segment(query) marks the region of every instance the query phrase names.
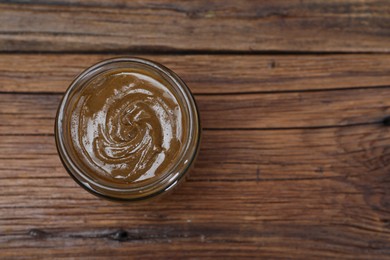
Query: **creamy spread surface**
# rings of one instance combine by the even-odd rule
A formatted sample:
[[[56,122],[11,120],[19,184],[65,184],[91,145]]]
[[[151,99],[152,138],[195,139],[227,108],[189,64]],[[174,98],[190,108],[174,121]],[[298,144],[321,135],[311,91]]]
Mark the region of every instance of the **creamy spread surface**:
[[[108,181],[122,183],[133,183],[148,180],[169,171],[176,162],[186,138],[185,125],[187,120],[184,115],[182,105],[179,101],[172,86],[159,75],[141,69],[115,69],[98,74],[83,87],[76,100],[71,111],[70,131],[72,142],[72,147],[81,164],[85,169]]]

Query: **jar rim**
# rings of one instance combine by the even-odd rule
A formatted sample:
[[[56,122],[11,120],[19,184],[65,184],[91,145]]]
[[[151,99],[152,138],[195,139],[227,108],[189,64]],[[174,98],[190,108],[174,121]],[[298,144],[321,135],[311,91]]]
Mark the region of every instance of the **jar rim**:
[[[129,57],[121,57],[119,58],[113,58],[101,61],[86,69],[76,77],[67,89],[60,103],[57,113],[55,123],[55,137],[57,150],[60,158],[64,166],[72,178],[84,188],[96,195],[102,196],[109,199],[120,200],[140,200],[155,196],[172,188],[186,174],[196,157],[199,148],[201,131],[199,115],[198,109],[192,93],[182,79],[175,73],[166,67],[156,62],[141,58]],[[99,70],[106,71],[112,68],[106,68],[116,64],[126,64],[130,67],[113,67],[116,68],[132,68],[130,64],[136,64],[144,66],[158,73],[162,76],[167,78],[174,89],[180,91],[185,100],[180,100],[188,111],[189,124],[188,135],[183,151],[179,156],[175,163],[168,171],[157,178],[152,180],[148,183],[140,184],[132,184],[127,187],[121,187],[113,185],[107,185],[91,177],[78,167],[65,147],[65,142],[63,132],[65,111],[74,92],[83,88],[85,82],[93,78],[100,73]],[[186,159],[184,163],[182,159]]]

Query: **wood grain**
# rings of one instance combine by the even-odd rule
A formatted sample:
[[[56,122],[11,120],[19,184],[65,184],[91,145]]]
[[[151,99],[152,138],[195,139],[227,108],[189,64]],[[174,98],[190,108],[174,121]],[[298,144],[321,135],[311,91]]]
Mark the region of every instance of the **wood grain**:
[[[305,179],[344,178],[354,176],[363,176],[368,172],[385,172],[390,164],[388,147],[390,140],[388,136],[390,130],[386,126],[379,125],[372,125],[338,128],[279,130],[266,131],[254,130],[228,131],[224,130],[212,131],[205,130],[198,159],[191,180],[208,181],[251,181],[255,182],[271,180]],[[39,136],[24,135],[20,136],[2,135],[0,139],[0,161],[4,163],[0,169],[0,178],[8,179],[23,178],[58,178],[67,176],[61,164],[56,151],[53,135]]]
[[[55,155],[53,136],[36,136],[0,137],[1,161],[19,162],[19,172],[1,168],[0,195],[0,249],[3,257],[25,257],[25,253],[42,257],[68,257],[113,256],[124,257],[135,254],[152,259],[158,251],[159,257],[229,257],[295,257],[361,259],[373,258],[386,259],[389,253],[388,243],[390,239],[388,194],[389,184],[389,128],[381,126],[362,126],[338,129],[215,132],[205,131],[205,137],[198,163],[189,180],[169,196],[156,203],[135,205],[114,203],[98,199],[78,187],[66,174]],[[249,172],[245,167],[252,159],[261,175],[246,176]],[[231,176],[231,162],[238,162],[244,166],[241,172]],[[305,177],[301,175],[310,168],[314,169]]]
[[[204,138],[198,162],[189,180],[169,196],[156,203],[135,205],[112,203],[94,197],[78,187],[67,175],[55,154],[53,136],[0,136],[1,175],[0,188],[0,246],[2,256],[24,257],[25,252],[42,257],[87,257],[92,255],[124,257],[128,254],[140,254],[151,259],[156,251],[162,257],[176,256],[187,257],[237,256],[290,257],[299,258],[303,256],[315,258],[334,257],[348,259],[387,258],[389,237],[388,172],[390,168],[389,159],[389,128],[382,126],[361,126],[357,127],[306,130],[250,131],[205,131]],[[257,167],[256,173],[249,167],[253,164]],[[241,170],[234,171],[236,164],[240,164]]]
[[[203,129],[276,129],[332,127],[367,124],[380,124],[390,113],[390,100],[382,97],[390,95],[390,87],[376,89],[359,89],[287,93],[257,94],[227,95],[205,95],[195,96],[200,112]],[[0,94],[0,134],[8,133],[19,134],[49,134],[53,133],[55,115],[61,99],[61,95],[45,94]]]
[[[377,55],[168,55],[140,56],[162,63],[176,72],[188,85],[194,93],[211,94],[257,92],[274,92],[312,90],[390,86],[390,55],[379,54]],[[0,92],[56,92],[63,93],[74,78],[86,68],[102,60],[114,57],[116,55],[65,55],[52,54],[30,55],[8,54],[1,56],[0,63]]]
[[[364,259],[371,257],[386,259],[389,250],[386,246],[389,236],[383,214],[370,208],[378,206],[365,202],[362,196],[352,184],[328,180],[319,182],[309,181],[291,181],[291,185],[287,189],[283,182],[245,183],[209,183],[187,182],[168,199],[152,205],[124,205],[101,201],[83,192],[71,181],[61,180],[62,185],[58,185],[58,181],[48,181],[43,185],[27,187],[31,195],[44,204],[9,208],[2,207],[2,221],[10,227],[5,236],[0,236],[2,255],[24,257],[25,252],[16,249],[23,247],[31,254],[46,257],[89,257],[92,249],[95,255],[105,257],[139,255],[149,258],[155,257],[157,252],[160,257],[211,257],[246,256],[299,258],[306,256],[315,258],[334,257],[349,259]],[[10,192],[1,192],[12,201],[20,201]],[[17,192],[26,187],[11,187]],[[26,196],[24,200],[28,202],[33,201]],[[54,187],[59,193],[53,194]]]
[[[388,174],[390,167],[389,146],[389,129],[382,121],[389,113],[387,98],[389,87],[324,90],[310,90],[282,93],[196,95],[204,121],[205,129],[199,157],[189,180],[168,197],[152,204],[130,205],[102,201],[82,190],[65,172],[56,153],[53,134],[53,119],[62,94],[26,93],[4,93],[0,95],[1,126],[0,147],[0,247],[2,257],[24,258],[26,252],[33,256],[56,258],[65,257],[115,256],[121,258],[134,254],[153,259],[157,251],[160,257],[248,257],[281,258],[292,257],[360,259],[386,259],[389,253],[389,238]],[[241,120],[234,123],[242,130],[226,130],[230,123],[220,122],[216,113],[241,116]],[[253,125],[262,130],[249,130],[245,118],[254,118]],[[252,106],[253,110],[242,110],[242,105]]]
[[[370,52],[390,52],[389,25],[390,3],[384,0],[362,1],[353,0],[311,1],[290,0],[286,1],[225,1],[189,1],[173,2],[168,0],[160,1],[114,1],[110,2],[97,0],[86,3],[75,1],[51,1],[46,0],[33,2],[19,1],[1,1],[0,6],[0,51],[137,51],[261,51]]]
[[[355,0],[203,1],[144,0],[140,1],[66,0],[0,1],[0,259],[109,259],[185,259],[390,259],[390,100],[390,2],[382,0],[362,1]],[[82,189],[68,176],[57,155],[53,134],[55,113],[64,91],[75,76],[93,63],[115,56],[137,55],[163,63],[178,73],[193,91],[201,113],[203,137],[198,158],[188,180],[166,197],[147,204],[122,204],[99,199]]]

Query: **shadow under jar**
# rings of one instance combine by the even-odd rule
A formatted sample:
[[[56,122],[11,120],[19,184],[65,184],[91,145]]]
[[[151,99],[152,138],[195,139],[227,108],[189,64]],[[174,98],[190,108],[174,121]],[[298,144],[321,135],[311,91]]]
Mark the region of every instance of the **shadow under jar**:
[[[89,68],[78,76],[67,90],[62,100],[57,113],[55,131],[57,150],[64,166],[72,177],[84,188],[90,192],[108,199],[128,201],[144,200],[165,193],[178,184],[188,172],[198,153],[201,132],[198,111],[193,96],[183,81],[172,71],[158,63],[138,58],[117,58],[101,62]]]

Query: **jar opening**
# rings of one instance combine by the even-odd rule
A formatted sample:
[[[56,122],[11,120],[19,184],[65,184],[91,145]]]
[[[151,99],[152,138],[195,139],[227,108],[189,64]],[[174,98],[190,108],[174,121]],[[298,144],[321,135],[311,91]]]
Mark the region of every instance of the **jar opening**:
[[[72,176],[87,189],[104,196],[116,198],[131,199],[146,197],[158,193],[174,185],[188,170],[196,156],[200,138],[200,125],[198,113],[195,102],[191,93],[183,81],[174,73],[167,68],[154,62],[137,58],[118,58],[100,62],[81,73],[72,83],[66,92],[61,103],[57,114],[55,131],[57,148],[64,165]],[[119,85],[121,89],[108,89],[103,87],[107,79],[112,80],[108,83]],[[150,170],[145,166],[148,161],[152,162],[151,157],[156,159],[148,166],[155,167]],[[116,175],[104,176],[105,171],[110,172]],[[162,169],[160,173],[154,176],[156,169]],[[102,111],[106,113],[99,121]],[[139,175],[138,181],[131,180]],[[168,144],[175,144],[172,150]],[[93,169],[94,164],[100,166]],[[89,118],[85,115],[94,115]],[[153,96],[153,91],[158,94]],[[131,165],[131,160],[136,160]]]

